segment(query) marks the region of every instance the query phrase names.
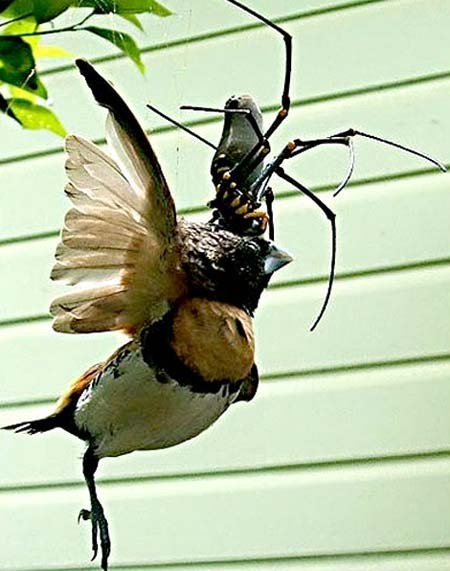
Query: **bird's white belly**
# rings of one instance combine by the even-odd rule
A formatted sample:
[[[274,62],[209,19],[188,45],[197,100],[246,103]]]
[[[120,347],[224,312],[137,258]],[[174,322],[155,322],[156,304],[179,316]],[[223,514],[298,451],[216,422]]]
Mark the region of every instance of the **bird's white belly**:
[[[235,392],[230,394],[229,387],[224,385],[215,393],[207,393],[195,392],[171,379],[157,380],[154,371],[144,362],[140,349],[124,351],[98,375],[80,397],[75,414],[75,420],[77,427],[89,434],[99,457],[118,456],[136,450],[158,449],[172,446],[194,437],[211,425],[228,407],[236,396]]]

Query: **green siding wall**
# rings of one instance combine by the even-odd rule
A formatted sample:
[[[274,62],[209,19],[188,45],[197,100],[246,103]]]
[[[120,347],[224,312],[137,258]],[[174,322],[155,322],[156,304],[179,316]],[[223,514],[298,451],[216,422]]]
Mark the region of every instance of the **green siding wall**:
[[[171,450],[136,454],[101,462],[98,487],[112,526],[112,565],[118,569],[250,571],[443,571],[450,568],[450,372],[449,235],[450,179],[418,159],[362,139],[356,142],[357,162],[352,185],[334,200],[330,191],[346,173],[347,155],[342,149],[322,150],[286,165],[286,170],[316,190],[338,215],[338,277],[329,309],[315,333],[308,331],[321,305],[326,288],[330,238],[328,224],[317,208],[280,181],[276,183],[277,242],[295,255],[296,261],[276,276],[256,317],[258,363],[264,380],[255,401],[234,406],[215,426],[197,439]],[[450,4],[445,0],[407,0],[344,2],[336,0],[252,0],[251,6],[280,21],[295,36],[291,116],[273,140],[274,151],[291,138],[323,136],[351,126],[409,144],[450,164]],[[99,69],[112,79],[153,134],[152,140],[180,210],[203,220],[207,213],[197,211],[213,195],[209,176],[210,150],[145,111],[147,100],[179,119],[203,123],[196,127],[202,135],[217,141],[221,126],[218,118],[204,124],[205,116],[178,112],[180,103],[220,106],[233,93],[251,92],[269,114],[278,107],[282,81],[283,45],[277,36],[221,0],[165,0],[177,15],[163,20],[148,18],[141,42],[148,71],[142,78],[129,61],[113,55],[106,44],[74,36],[66,42],[77,54],[99,60]],[[62,192],[65,180],[61,142],[50,134],[24,132],[0,116],[0,297],[0,425],[44,413],[72,378],[113,350],[123,340],[119,335],[67,336],[52,333],[47,313],[50,300],[63,290],[48,280],[58,233],[67,204]],[[34,571],[96,568],[98,563],[90,564],[89,525],[76,526],[76,514],[88,501],[81,474],[82,443],[61,432],[32,438],[0,433],[0,570]],[[105,114],[95,106],[73,67],[49,62],[45,74],[56,108],[70,131],[101,141]]]

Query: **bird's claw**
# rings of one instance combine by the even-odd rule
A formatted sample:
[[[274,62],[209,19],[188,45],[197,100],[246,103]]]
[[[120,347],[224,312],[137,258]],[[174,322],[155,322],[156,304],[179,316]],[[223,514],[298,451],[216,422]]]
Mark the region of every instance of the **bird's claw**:
[[[91,520],[92,524],[92,547],[93,555],[90,561],[92,561],[96,558],[98,551],[98,543],[97,539],[98,531],[98,523],[96,519],[92,515],[92,511],[87,509],[81,509],[78,516],[78,525],[81,520],[86,521]]]
[[[81,520],[86,521],[91,519],[91,511],[86,509],[81,509],[78,515],[77,521],[78,523],[79,524]]]
[[[102,508],[99,504],[98,506],[94,506],[92,510],[82,509],[79,514],[78,521],[82,520],[86,521],[91,519],[92,529],[92,548],[93,554],[91,561],[95,559],[98,553],[98,532],[100,532],[100,540],[102,556],[101,561],[101,567],[104,571],[108,571],[108,558],[110,554],[111,546],[108,529],[108,524]]]

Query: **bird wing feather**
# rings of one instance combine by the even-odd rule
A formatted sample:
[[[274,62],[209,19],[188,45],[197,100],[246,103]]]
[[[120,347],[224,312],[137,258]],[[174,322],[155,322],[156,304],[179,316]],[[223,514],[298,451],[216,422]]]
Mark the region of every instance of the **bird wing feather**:
[[[157,159],[145,133],[124,101],[111,85],[85,60],[77,60],[77,64],[97,102],[108,109],[106,124],[106,138],[114,159],[96,145],[78,136],[71,135],[66,138],[66,170],[69,180],[65,192],[73,206],[66,214],[60,240],[55,253],[56,261],[50,277],[81,288],[73,293],[61,296],[52,302],[50,310],[54,318],[53,326],[55,330],[68,333],[82,333],[122,329],[132,335],[147,323],[159,318],[168,310],[172,302],[183,294],[185,279],[180,267],[178,245],[176,238],[177,221],[173,200]]]

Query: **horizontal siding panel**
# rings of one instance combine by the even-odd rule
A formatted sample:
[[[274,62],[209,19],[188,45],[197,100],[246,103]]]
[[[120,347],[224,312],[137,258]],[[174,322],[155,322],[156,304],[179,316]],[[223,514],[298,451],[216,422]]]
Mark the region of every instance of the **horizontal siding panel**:
[[[233,406],[213,428],[190,442],[169,450],[143,452],[103,461],[99,478],[136,478],[257,469],[276,466],[316,464],[391,456],[415,455],[450,449],[450,361],[301,377],[262,382],[255,401]],[[0,486],[43,485],[81,481],[80,455],[85,445],[68,434],[57,431],[34,438],[0,431],[0,455],[4,458],[15,458],[15,462],[5,462],[0,473]],[[28,407],[0,409],[0,426],[23,419],[35,418],[48,412],[50,407]]]
[[[450,318],[448,293],[449,267],[389,273],[368,278],[359,278],[337,281],[331,303],[323,320],[313,334],[308,331],[323,301],[325,285],[282,289],[263,299],[262,310],[257,320],[258,334],[257,354],[260,370],[270,373],[336,367],[347,365],[431,356],[437,354],[448,353],[450,342]]]
[[[429,357],[436,354],[448,353],[450,334],[450,315],[447,295],[450,266],[411,271],[395,272],[375,276],[337,281],[328,312],[314,334],[308,330],[322,303],[326,287],[326,283],[273,290],[266,293],[256,320],[257,334],[257,359],[262,373],[280,373],[402,359]],[[72,377],[77,376],[92,363],[105,358],[118,342],[118,334],[99,334],[88,337],[63,335],[52,332],[49,322],[0,328],[0,352],[4,356],[0,364],[0,375],[2,379],[0,401],[16,401],[47,397],[60,391]],[[32,359],[23,358],[32,354]]]
[[[439,260],[450,256],[448,244],[448,213],[450,209],[450,178],[446,176],[431,175],[349,189],[337,200],[333,200],[331,193],[323,194],[323,199],[335,209],[338,221],[338,273],[360,272],[382,268],[412,264],[423,261]],[[0,284],[0,297],[3,301],[0,311],[0,321],[22,318],[31,315],[47,314],[51,299],[62,293],[68,293],[71,287],[51,281],[49,277],[54,261],[54,253],[58,238],[47,238],[2,246],[0,262],[0,273],[9,277]],[[329,223],[318,208],[309,201],[295,197],[278,201],[276,208],[276,241],[293,255],[295,261],[273,277],[272,284],[289,281],[305,280],[326,276],[329,270],[330,246],[330,232]],[[207,221],[207,214],[200,214],[195,219]]]
[[[285,27],[296,37],[292,95],[293,99],[327,96],[347,90],[364,88],[369,85],[404,80],[417,76],[447,72],[450,64],[447,30],[450,22],[450,11],[445,0],[436,0],[432,11],[425,2],[409,1],[367,4],[358,9],[326,14],[320,17],[289,22]],[[104,63],[100,69],[118,85],[128,101],[137,109],[144,111],[146,101],[150,100],[171,114],[183,103],[219,105],[232,93],[251,92],[262,105],[279,103],[283,71],[283,44],[272,30],[257,30],[237,35],[224,36],[193,44],[186,44],[166,50],[146,53],[143,57],[149,71],[145,78],[124,59]],[[101,110],[94,109],[88,113],[80,113],[80,109],[92,108],[92,101],[86,88],[80,89],[81,80],[75,69],[48,76],[48,88],[54,100],[54,109],[62,119],[69,131],[77,131],[92,137],[100,137],[102,132]],[[2,128],[5,134],[0,143],[0,157],[5,158],[42,150],[57,144],[52,136],[46,133],[38,133],[31,137],[5,120]],[[205,74],[209,76],[207,94],[199,94],[199,85],[203,85]],[[333,56],[331,61],[329,49],[322,40],[333,36]],[[264,61],[264,70],[257,74],[246,72]],[[158,119],[155,124],[166,124]],[[240,65],[229,65],[238,61]]]
[[[142,49],[153,49],[169,42],[190,41],[197,36],[207,34],[224,32],[231,28],[244,26],[255,21],[241,11],[231,6],[224,0],[218,0],[207,4],[200,0],[191,0],[188,7],[183,0],[166,0],[163,4],[172,11],[172,17],[161,18],[146,14],[139,16],[144,29],[143,33],[120,18],[116,20],[101,18],[91,20],[90,24],[108,27],[125,31],[131,34]],[[256,0],[249,4],[268,18],[278,18],[291,17],[296,14],[308,16],[313,12],[330,9],[338,9],[347,3],[343,0],[305,0],[298,6],[293,5],[291,0]],[[88,33],[60,34],[57,43],[76,55],[91,59],[119,54],[119,51],[113,51],[110,43],[103,41]],[[54,22],[57,28],[75,23],[75,15],[82,12],[78,10],[68,12]],[[61,60],[44,60],[39,68],[48,71],[61,65]],[[44,36],[41,43],[52,45],[52,41]]]
[[[7,327],[0,330],[0,343],[2,358],[0,377],[2,381],[0,389],[0,402],[45,398],[60,393],[72,379],[77,377],[93,364],[104,359],[126,341],[125,337],[115,333],[95,334],[87,338],[83,336],[70,336],[58,334],[52,331],[49,323],[37,323],[28,325]]]
[[[207,569],[213,571],[265,571],[269,570],[284,571],[446,571],[450,566],[450,555],[445,553],[409,554],[402,553],[390,555],[383,555],[347,556],[304,559],[290,560],[279,559],[266,561],[250,562],[212,563],[185,565],[176,565],[177,571],[203,571]],[[169,571],[167,566],[152,565],[148,567],[144,566],[140,571]],[[136,568],[126,567],[121,567],[119,571],[136,571]]]
[[[276,569],[276,571],[447,571],[450,565],[450,554],[445,550],[431,550],[424,553],[418,552],[409,553],[399,552],[390,554],[344,555],[335,556],[296,558],[282,558],[252,561],[210,562],[181,564],[177,563],[173,566],[167,565],[158,565],[120,566],[115,569],[122,571],[168,571],[173,568],[180,571],[264,571]],[[87,564],[83,566],[77,567],[75,571],[91,571],[95,568],[95,564]],[[34,571],[32,570],[15,567],[13,571]],[[55,571],[55,567],[45,567],[49,571]]]
[[[274,154],[292,137],[313,138],[326,135],[353,126],[413,146],[450,164],[450,153],[447,141],[450,124],[448,105],[449,79],[389,91],[388,95],[383,92],[316,104],[305,108],[294,108],[286,123],[274,139]],[[2,180],[8,181],[8,193],[0,193],[0,240],[58,230],[68,203],[62,191],[67,181],[64,169],[65,155],[57,154],[20,162],[1,165]],[[179,209],[203,205],[212,197],[213,191],[209,171],[212,154],[210,149],[177,130],[151,137]],[[356,152],[356,169],[352,181],[395,174],[430,167],[425,161],[372,141],[356,140],[355,144]],[[346,149],[331,149],[309,154],[286,165],[287,171],[308,185],[338,184],[346,174],[348,162]],[[220,134],[220,123],[197,129],[199,133],[213,141],[218,141]],[[279,179],[273,178],[276,193],[287,190],[289,186]],[[335,202],[337,209],[345,194],[354,194],[357,189],[347,189]],[[103,116],[95,119],[99,129],[103,129]],[[86,136],[86,131],[74,125],[73,131]],[[93,102],[85,102],[89,109],[96,111]]]
[[[291,470],[253,475],[202,478],[103,486],[100,492],[110,519],[113,544],[111,562],[118,564],[260,558],[322,554],[330,554],[449,547],[450,510],[446,509],[450,495],[449,458],[432,460],[395,462],[369,466],[354,466],[338,469]],[[56,568],[82,564],[89,555],[90,528],[77,526],[75,520],[78,509],[84,506],[87,496],[86,490],[78,488],[2,494],[3,569],[11,569],[20,556],[21,565],[39,568],[51,565]],[[59,549],[47,550],[49,541]],[[27,550],[23,549],[23,537],[27,537]]]

